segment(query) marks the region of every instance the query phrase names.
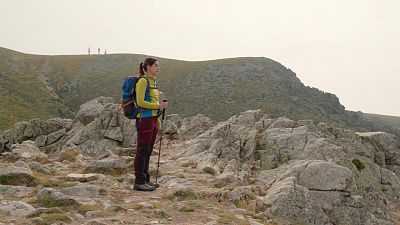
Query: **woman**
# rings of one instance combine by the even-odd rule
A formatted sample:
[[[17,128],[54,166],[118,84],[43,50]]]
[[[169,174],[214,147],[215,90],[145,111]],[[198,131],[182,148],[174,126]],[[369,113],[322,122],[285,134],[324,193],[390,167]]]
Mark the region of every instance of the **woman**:
[[[154,145],[157,133],[159,132],[161,123],[157,116],[159,111],[167,108],[169,103],[165,102],[159,103],[158,97],[159,93],[157,88],[156,79],[160,69],[158,60],[153,58],[147,58],[144,62],[140,64],[140,74],[141,78],[137,81],[136,88],[136,100],[138,105],[142,110],[136,121],[136,126],[138,131],[137,146],[135,158],[134,162],[135,178],[134,190],[141,191],[154,191],[160,185],[150,182],[149,166],[150,156],[153,150]]]

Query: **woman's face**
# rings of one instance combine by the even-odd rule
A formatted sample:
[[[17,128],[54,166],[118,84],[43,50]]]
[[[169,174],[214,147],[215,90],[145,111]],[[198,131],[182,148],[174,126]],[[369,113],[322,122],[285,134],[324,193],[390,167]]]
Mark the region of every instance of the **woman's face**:
[[[160,70],[159,62],[157,60],[152,66],[148,66],[147,68],[147,72],[148,74],[153,76],[157,76]]]

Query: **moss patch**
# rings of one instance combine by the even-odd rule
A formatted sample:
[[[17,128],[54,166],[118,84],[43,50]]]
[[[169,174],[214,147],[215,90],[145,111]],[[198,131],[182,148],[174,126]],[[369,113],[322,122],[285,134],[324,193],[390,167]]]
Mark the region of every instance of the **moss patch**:
[[[204,169],[203,167],[203,172],[210,174],[214,176],[216,175],[216,172],[213,168],[209,167],[205,167]]]
[[[361,160],[357,158],[354,158],[352,161],[352,162],[360,172],[362,170],[365,169],[365,166]]]

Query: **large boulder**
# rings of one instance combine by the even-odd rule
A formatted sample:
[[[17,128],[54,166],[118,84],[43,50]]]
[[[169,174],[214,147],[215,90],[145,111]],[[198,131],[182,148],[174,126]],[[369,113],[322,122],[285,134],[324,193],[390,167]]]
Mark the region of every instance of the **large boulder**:
[[[137,134],[134,120],[130,120],[123,116],[120,112],[118,104],[109,103],[101,107],[102,111],[89,123],[85,125],[78,121],[74,125],[72,130],[73,132],[68,133],[65,142],[64,149],[80,149],[84,155],[93,156],[99,156],[110,150],[121,146],[126,148],[134,146],[136,143],[136,138]]]
[[[177,134],[178,132],[180,138],[186,140],[194,138],[200,134],[203,133],[213,126],[213,123],[211,119],[201,114],[199,114],[199,115],[183,119],[181,127],[178,129]]]
[[[260,120],[263,115],[261,110],[250,110],[243,112],[238,115],[233,116],[227,120],[227,122],[232,124],[239,125],[243,125],[248,126],[253,124]]]
[[[384,161],[387,165],[391,165],[400,166],[400,144],[397,140],[395,136],[396,135],[386,133],[384,132],[358,132],[356,133],[364,142],[369,144],[373,146],[378,151],[383,153],[384,155]]]
[[[101,96],[94,99],[80,106],[80,110],[78,112],[75,117],[76,120],[79,120],[82,124],[86,125],[90,123],[99,117],[99,116],[104,109],[104,106],[109,103],[113,103],[115,101],[110,97],[105,97]]]
[[[48,156],[40,151],[35,142],[28,140],[29,141],[25,141],[21,144],[15,144],[11,146],[11,150],[13,154],[14,158],[21,159],[28,159],[45,158]]]
[[[298,184],[310,190],[329,191],[345,191],[349,192],[355,189],[355,184],[353,179],[353,175],[350,169],[329,162],[323,161],[310,162],[299,175],[298,178]]]
[[[365,199],[361,196],[356,194],[356,190],[354,176],[349,169],[330,162],[320,161],[294,161],[289,164],[279,167],[271,171],[264,171],[257,177],[257,181],[270,186],[265,196],[258,198],[257,203],[257,210],[265,212],[268,217],[276,221],[280,224],[291,224],[295,223],[304,224],[353,224],[357,225],[366,224],[393,224],[387,215],[373,215],[370,213],[380,208],[384,210],[389,210],[387,205],[381,203],[371,208],[366,205]]]
[[[33,174],[28,165],[22,162],[17,162],[11,165],[4,165],[0,166],[0,184],[13,185],[33,186],[34,185],[36,180]]]

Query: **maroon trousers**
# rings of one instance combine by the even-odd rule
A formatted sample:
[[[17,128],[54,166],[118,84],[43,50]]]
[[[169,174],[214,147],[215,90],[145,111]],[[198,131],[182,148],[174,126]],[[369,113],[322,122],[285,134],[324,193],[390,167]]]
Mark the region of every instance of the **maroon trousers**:
[[[135,180],[135,184],[143,184],[150,181],[149,166],[150,156],[153,150],[154,145],[159,128],[158,121],[158,117],[152,117],[150,118],[142,118],[136,120],[136,125],[138,132],[137,144],[136,153],[134,161]]]

